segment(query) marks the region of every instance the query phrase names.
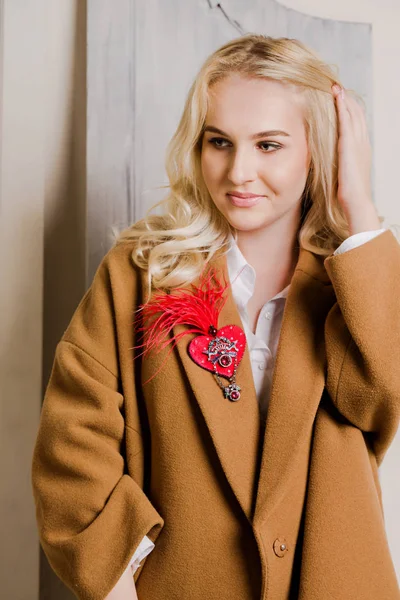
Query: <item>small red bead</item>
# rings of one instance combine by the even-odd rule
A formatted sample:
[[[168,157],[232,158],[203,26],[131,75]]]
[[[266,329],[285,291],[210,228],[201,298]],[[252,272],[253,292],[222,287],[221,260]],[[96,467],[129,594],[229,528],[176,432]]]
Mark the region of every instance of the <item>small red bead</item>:
[[[230,357],[225,355],[221,357],[219,363],[220,361],[221,366],[226,367],[231,365],[232,361]]]

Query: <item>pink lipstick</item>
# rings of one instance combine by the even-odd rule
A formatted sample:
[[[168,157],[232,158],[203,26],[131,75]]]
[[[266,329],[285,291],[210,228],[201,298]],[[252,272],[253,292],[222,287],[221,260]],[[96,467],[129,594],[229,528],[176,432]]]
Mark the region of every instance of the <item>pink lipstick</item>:
[[[228,193],[227,196],[234,206],[241,207],[250,207],[254,206],[259,203],[259,202],[263,196],[259,196],[254,194]]]

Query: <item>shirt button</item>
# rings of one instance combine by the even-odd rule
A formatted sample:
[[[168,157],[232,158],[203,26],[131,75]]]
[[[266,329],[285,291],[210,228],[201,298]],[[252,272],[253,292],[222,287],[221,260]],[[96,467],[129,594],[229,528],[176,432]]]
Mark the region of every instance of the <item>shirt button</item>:
[[[270,320],[272,316],[271,312],[267,311],[265,314],[265,318],[269,320]]]
[[[265,370],[267,365],[266,361],[264,361],[258,364],[258,368],[261,370]]]

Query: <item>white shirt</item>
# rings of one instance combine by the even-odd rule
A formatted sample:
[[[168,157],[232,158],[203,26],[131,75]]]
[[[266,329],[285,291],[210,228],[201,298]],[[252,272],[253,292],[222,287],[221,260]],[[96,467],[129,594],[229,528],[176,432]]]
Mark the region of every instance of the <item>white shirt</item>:
[[[227,267],[233,296],[241,318],[250,356],[255,387],[260,409],[260,415],[262,419],[266,418],[270,394],[270,390],[286,297],[290,288],[290,284],[263,305],[257,320],[255,334],[251,330],[247,310],[247,304],[254,292],[256,276],[255,270],[245,259],[233,237],[231,237],[229,249],[227,255]],[[334,251],[334,255],[340,254],[367,242],[384,231],[385,227],[376,230],[357,233],[349,237]],[[141,562],[153,549],[156,545],[145,535],[133,556],[127,568],[131,567],[133,574],[137,569]]]
[[[260,416],[264,420],[266,416],[275,361],[284,308],[290,284],[263,305],[259,314],[254,334],[250,328],[247,305],[254,292],[256,277],[255,269],[247,262],[233,238],[227,256],[227,265],[233,296],[241,318],[249,352],[254,382],[260,409]]]

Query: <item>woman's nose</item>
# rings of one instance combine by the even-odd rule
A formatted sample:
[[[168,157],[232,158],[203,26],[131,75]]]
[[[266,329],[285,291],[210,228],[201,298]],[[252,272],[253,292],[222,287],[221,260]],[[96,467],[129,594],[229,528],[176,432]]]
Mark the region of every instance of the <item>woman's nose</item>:
[[[257,171],[256,158],[252,151],[244,150],[238,151],[238,150],[230,155],[230,161],[227,175],[229,180],[236,186],[238,186],[248,181],[252,181],[257,178]]]

